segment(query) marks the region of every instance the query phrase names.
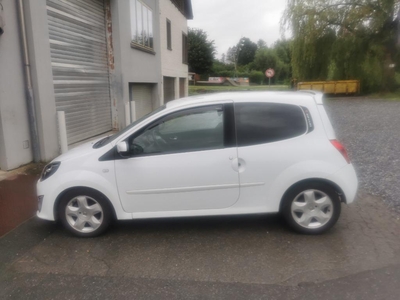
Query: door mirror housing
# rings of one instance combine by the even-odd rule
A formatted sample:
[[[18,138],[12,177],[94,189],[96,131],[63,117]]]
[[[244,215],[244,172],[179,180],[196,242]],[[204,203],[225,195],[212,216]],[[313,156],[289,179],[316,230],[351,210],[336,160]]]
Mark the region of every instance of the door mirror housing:
[[[117,144],[117,152],[122,155],[125,154],[127,154],[129,151],[129,147],[127,142],[126,141],[122,141]]]

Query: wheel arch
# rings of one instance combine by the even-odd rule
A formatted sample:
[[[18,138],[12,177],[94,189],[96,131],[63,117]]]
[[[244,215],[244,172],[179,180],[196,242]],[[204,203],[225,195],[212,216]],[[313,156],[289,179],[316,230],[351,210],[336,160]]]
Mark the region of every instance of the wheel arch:
[[[61,199],[69,192],[79,189],[85,189],[100,194],[107,202],[111,211],[112,218],[117,221],[117,215],[113,204],[108,197],[98,190],[91,187],[83,186],[75,186],[66,189],[61,192],[57,197],[54,203],[53,211],[54,217],[54,218],[57,222],[59,219],[59,215],[58,211]]]
[[[281,213],[284,201],[284,200],[287,194],[293,189],[300,185],[311,183],[319,182],[320,183],[326,184],[332,187],[338,195],[341,202],[346,203],[346,198],[344,193],[342,189],[335,183],[334,182],[324,178],[307,178],[309,179],[304,179],[297,182],[293,184],[285,191],[280,200],[279,209]]]

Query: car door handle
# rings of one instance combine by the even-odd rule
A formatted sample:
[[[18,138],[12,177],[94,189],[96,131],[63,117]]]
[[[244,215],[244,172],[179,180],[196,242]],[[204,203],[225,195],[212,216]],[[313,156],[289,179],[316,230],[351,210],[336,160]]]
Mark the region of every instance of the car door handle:
[[[243,159],[239,158],[236,158],[232,159],[232,169],[237,172],[241,173],[245,171],[246,167],[246,163]]]
[[[170,137],[169,139],[175,141],[178,139],[175,135],[174,137]]]

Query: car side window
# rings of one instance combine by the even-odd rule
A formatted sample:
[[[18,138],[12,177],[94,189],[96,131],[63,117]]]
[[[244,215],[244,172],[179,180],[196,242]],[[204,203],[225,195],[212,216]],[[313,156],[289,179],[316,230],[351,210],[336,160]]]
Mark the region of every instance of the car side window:
[[[149,126],[142,132],[138,135],[133,135],[129,140],[130,152],[133,156],[174,153],[206,150],[224,148],[224,113],[222,105],[199,108],[186,110],[169,115]]]
[[[235,103],[235,117],[237,132],[237,136],[238,146],[247,146],[267,143],[279,141],[302,135],[307,132],[307,126],[304,114],[300,107],[295,105],[275,103]]]

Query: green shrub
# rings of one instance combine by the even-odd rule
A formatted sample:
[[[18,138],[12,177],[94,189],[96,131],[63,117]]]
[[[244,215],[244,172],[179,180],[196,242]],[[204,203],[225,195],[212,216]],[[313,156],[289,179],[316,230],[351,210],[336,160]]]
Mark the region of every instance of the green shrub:
[[[265,75],[260,71],[256,71],[254,70],[250,73],[249,78],[251,83],[262,84],[264,83]]]

